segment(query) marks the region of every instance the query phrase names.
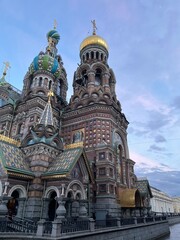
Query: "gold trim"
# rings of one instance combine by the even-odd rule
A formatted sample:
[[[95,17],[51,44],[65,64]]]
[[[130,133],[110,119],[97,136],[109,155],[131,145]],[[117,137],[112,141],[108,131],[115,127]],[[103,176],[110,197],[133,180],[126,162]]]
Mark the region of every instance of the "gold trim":
[[[56,178],[54,179],[66,177],[68,176],[65,174],[62,175],[54,175],[42,176],[42,179],[51,179],[49,178],[53,179]]]
[[[8,176],[9,175],[12,175],[18,177],[27,178],[34,179],[34,176],[27,175],[18,173],[11,172],[7,171]]]
[[[13,144],[19,147],[21,144],[21,142],[8,137],[1,134],[0,135],[0,140],[6,142],[11,143],[9,144]]]
[[[83,142],[76,142],[78,143],[74,143],[67,145],[64,146],[64,149],[71,149],[79,147],[83,147]]]

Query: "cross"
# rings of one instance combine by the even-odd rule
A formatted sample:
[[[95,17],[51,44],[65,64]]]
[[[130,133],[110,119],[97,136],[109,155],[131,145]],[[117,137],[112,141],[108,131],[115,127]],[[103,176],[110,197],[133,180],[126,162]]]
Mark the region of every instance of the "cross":
[[[51,97],[55,95],[54,94],[52,90],[53,89],[50,89],[47,95],[48,97],[48,102],[50,102]]]
[[[93,26],[93,35],[96,35],[96,32],[97,28],[95,20],[91,20],[91,22]]]
[[[54,23],[54,29],[58,28],[57,27],[57,22],[55,18]]]
[[[8,62],[3,62],[3,64],[5,64],[4,74],[6,75],[7,70],[10,68],[11,68],[10,63]]]

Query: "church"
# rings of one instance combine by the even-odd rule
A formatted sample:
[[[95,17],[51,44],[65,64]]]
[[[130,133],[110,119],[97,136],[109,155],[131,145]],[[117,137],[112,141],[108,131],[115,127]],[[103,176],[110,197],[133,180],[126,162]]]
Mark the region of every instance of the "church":
[[[92,21],[93,25],[92,34],[83,40],[80,45],[80,56],[79,63],[73,78],[73,93],[68,103],[66,98],[68,89],[67,75],[61,56],[58,52],[57,46],[60,39],[60,35],[55,27],[47,33],[47,48],[35,56],[24,78],[22,92],[5,80],[9,64],[5,63],[5,68],[0,79],[0,190],[1,206],[4,202],[9,217],[26,218],[36,221],[42,219],[53,221],[58,213],[61,217],[75,219],[89,217],[99,220],[110,218],[132,216],[147,214],[150,210],[150,200],[152,194],[147,180],[139,180],[134,173],[134,161],[130,159],[127,138],[128,122],[125,115],[122,111],[121,106],[116,94],[116,78],[112,69],[108,64],[109,51],[107,42],[101,37],[97,35],[95,21]]]

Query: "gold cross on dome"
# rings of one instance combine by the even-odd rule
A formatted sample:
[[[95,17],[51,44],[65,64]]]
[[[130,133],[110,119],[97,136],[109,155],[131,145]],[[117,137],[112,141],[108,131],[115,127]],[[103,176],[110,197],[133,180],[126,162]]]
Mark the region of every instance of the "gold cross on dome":
[[[8,69],[11,68],[10,63],[8,62],[3,62],[4,66],[5,64],[4,72],[2,73],[6,74]]]
[[[53,93],[52,89],[50,89],[47,95],[48,97],[48,102],[50,102],[51,97],[54,96],[54,91]]]
[[[54,29],[58,28],[57,27],[57,22],[55,18],[54,23]]]
[[[91,20],[91,22],[93,26],[93,35],[96,35],[97,26],[96,25],[96,21],[95,20]]]

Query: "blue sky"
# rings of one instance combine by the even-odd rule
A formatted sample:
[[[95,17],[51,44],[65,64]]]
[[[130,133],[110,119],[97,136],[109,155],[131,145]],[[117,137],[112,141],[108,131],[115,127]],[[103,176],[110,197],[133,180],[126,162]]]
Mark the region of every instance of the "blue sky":
[[[3,61],[10,61],[11,67],[6,79],[17,88],[22,89],[24,76],[34,57],[47,46],[46,33],[53,28],[53,22],[55,18],[58,23],[57,29],[61,36],[58,48],[63,60],[68,76],[69,87],[68,94],[68,100],[72,93],[72,85],[73,75],[79,61],[79,48],[81,41],[92,32],[91,20],[95,19],[97,24],[97,34],[101,36],[109,43],[109,66],[114,70],[116,77],[116,91],[124,112],[129,122],[128,137],[130,156],[136,163],[136,172],[139,177],[147,176],[151,185],[173,195],[180,195],[180,166],[179,162],[180,154],[179,144],[180,140],[180,28],[180,0],[174,0],[63,0],[59,1],[41,0],[0,0],[1,13],[0,18],[0,73],[3,74]]]

